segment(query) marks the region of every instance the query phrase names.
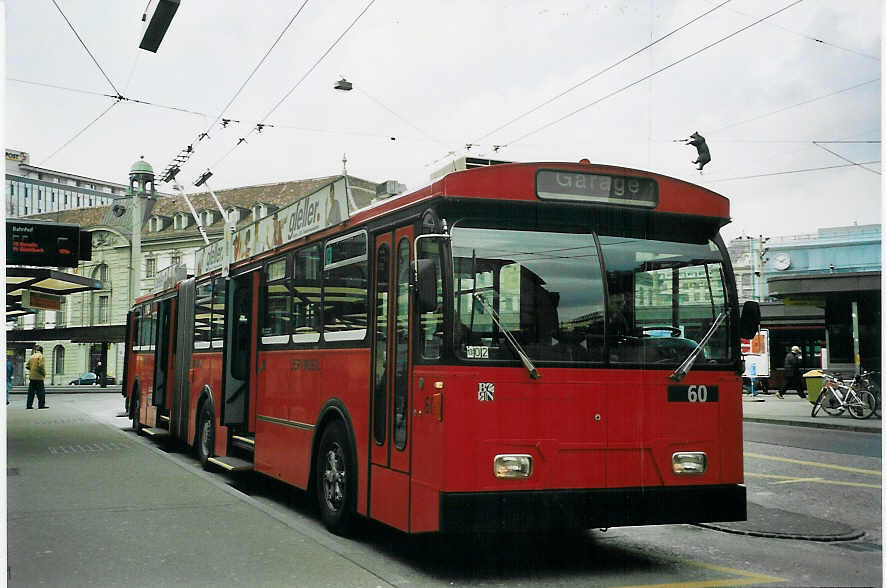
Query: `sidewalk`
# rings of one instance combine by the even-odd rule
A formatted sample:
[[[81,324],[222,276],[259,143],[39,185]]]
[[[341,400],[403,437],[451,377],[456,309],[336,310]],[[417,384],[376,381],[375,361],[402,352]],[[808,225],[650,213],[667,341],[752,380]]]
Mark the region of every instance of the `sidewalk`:
[[[836,429],[875,433],[881,433],[882,425],[881,417],[876,415],[864,420],[852,418],[847,412],[839,416],[831,416],[822,411],[815,417],[811,417],[812,404],[806,398],[800,398],[794,393],[786,394],[783,399],[778,399],[774,394],[762,393],[753,398],[748,394],[743,395],[743,407],[744,421],[753,422]]]

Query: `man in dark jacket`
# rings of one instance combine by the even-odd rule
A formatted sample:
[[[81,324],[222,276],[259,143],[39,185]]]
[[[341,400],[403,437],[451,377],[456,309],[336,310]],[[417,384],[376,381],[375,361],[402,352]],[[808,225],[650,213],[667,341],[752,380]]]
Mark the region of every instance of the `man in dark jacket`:
[[[806,398],[805,382],[802,376],[802,355],[799,346],[793,346],[786,356],[784,362],[784,380],[780,389],[776,394],[777,398],[782,398],[787,389],[793,389],[797,391],[798,395],[802,398]]]

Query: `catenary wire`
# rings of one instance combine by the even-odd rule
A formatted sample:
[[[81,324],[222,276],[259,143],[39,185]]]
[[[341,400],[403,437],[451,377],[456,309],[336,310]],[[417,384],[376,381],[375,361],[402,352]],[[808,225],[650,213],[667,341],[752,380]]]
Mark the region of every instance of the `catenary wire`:
[[[788,33],[805,38],[814,42],[831,47],[873,60],[878,61],[882,60],[878,57],[832,43],[816,37],[800,32],[789,29],[776,23],[770,22],[768,25],[782,30]],[[754,18],[754,15],[742,12],[733,8],[728,9],[737,14],[748,17]]]
[[[746,119],[709,131],[711,135],[727,129],[759,120],[787,110],[801,106],[856,89],[875,82],[880,81],[879,77],[845,88],[787,106],[747,119]]]
[[[116,87],[107,74],[98,62],[81,37],[56,1],[57,0],[51,0],[58,10],[84,48],[87,52],[110,85],[116,93],[117,97],[121,95],[120,91]]]
[[[6,80],[13,82],[44,87],[79,93],[105,97],[116,99],[119,97],[100,92],[75,88],[62,86],[46,83],[7,77]]]
[[[585,84],[595,79],[601,75],[613,69],[671,36],[701,19],[722,7],[732,0],[727,0],[709,10],[699,15],[648,44],[630,54],[609,66],[601,70],[534,107],[490,131],[473,141],[474,144],[478,143],[493,134],[503,129],[546,106]]]
[[[864,165],[849,159],[841,155],[819,143],[815,141],[811,142],[816,146],[824,150],[838,158],[845,161],[858,166],[865,170],[869,171],[878,175],[882,175],[881,172],[875,170],[867,167]]]
[[[166,167],[163,174],[164,178],[160,181],[166,181],[168,177],[168,172],[174,168],[178,168],[189,160],[194,151],[193,144],[201,141],[205,138],[208,138],[210,133],[220,120],[223,120],[224,115],[273,50],[301,13],[309,0],[304,1],[280,33],[261,59],[252,70],[246,79],[228,102],[204,132],[198,134],[194,141],[185,148],[179,151],[179,153]]]
[[[735,177],[715,179],[709,180],[708,183],[714,183],[741,180],[764,177],[802,173],[841,168],[861,166],[880,163],[880,159],[862,162],[818,167],[767,173]]]
[[[371,0],[365,7],[316,61],[295,84],[290,89],[262,118],[259,123],[248,132],[246,136],[242,137],[221,157],[210,166],[211,169],[217,166],[220,162],[224,160],[241,144],[259,128],[289,97],[303,82],[336,46],[342,39],[356,24],[375,2],[377,0]]]
[[[417,131],[426,138],[445,147],[445,143],[432,136],[393,110],[383,103],[381,101],[358,86],[356,89],[385,110],[391,114]]]
[[[277,110],[326,57],[337,45],[341,40],[356,24],[375,2],[377,0],[371,0],[365,7],[349,25],[296,83],[268,112],[260,121],[262,123]]]
[[[697,50],[682,58],[654,71],[649,74],[567,114],[555,120],[522,135],[515,139],[501,145],[502,147],[514,145],[513,144],[565,120],[628,89],[693,57],[741,33],[772,17],[794,7],[804,0],[796,0],[789,4],[743,27],[724,37]]]
[[[6,78],[8,81],[39,86],[85,94],[105,97],[118,101],[120,100],[150,106],[192,114],[204,117],[210,116],[205,113],[181,107],[166,105],[148,101],[122,96],[115,96],[108,94],[95,91],[86,90],[33,81],[14,78]]]
[[[304,1],[281,32],[279,34],[273,43],[237,91],[229,101],[206,131],[207,135],[211,129],[221,120],[227,110],[236,99],[245,87],[281,40],[283,36],[289,29],[305,7],[309,0]]]
[[[42,167],[47,162],[76,139],[94,124],[108,113],[112,109],[122,101],[118,100],[113,103],[94,119],[67,141],[53,152],[52,154],[42,160],[38,165]]]

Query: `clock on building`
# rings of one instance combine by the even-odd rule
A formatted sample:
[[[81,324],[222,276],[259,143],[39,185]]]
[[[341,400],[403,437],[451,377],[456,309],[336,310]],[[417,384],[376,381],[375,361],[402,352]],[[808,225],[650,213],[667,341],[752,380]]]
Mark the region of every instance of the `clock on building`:
[[[779,252],[774,255],[772,259],[772,263],[774,268],[778,270],[785,270],[789,268],[791,264],[791,258],[789,254],[785,252]]]

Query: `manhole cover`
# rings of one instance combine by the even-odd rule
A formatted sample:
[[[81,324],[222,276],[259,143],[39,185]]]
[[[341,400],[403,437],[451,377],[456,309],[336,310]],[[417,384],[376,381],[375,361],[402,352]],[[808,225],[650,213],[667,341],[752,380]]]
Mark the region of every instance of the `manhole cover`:
[[[777,509],[768,508],[749,502],[747,506],[748,521],[704,523],[699,526],[731,533],[762,537],[799,539],[815,541],[849,541],[863,536],[865,532],[853,528],[845,524],[803,514]]]

